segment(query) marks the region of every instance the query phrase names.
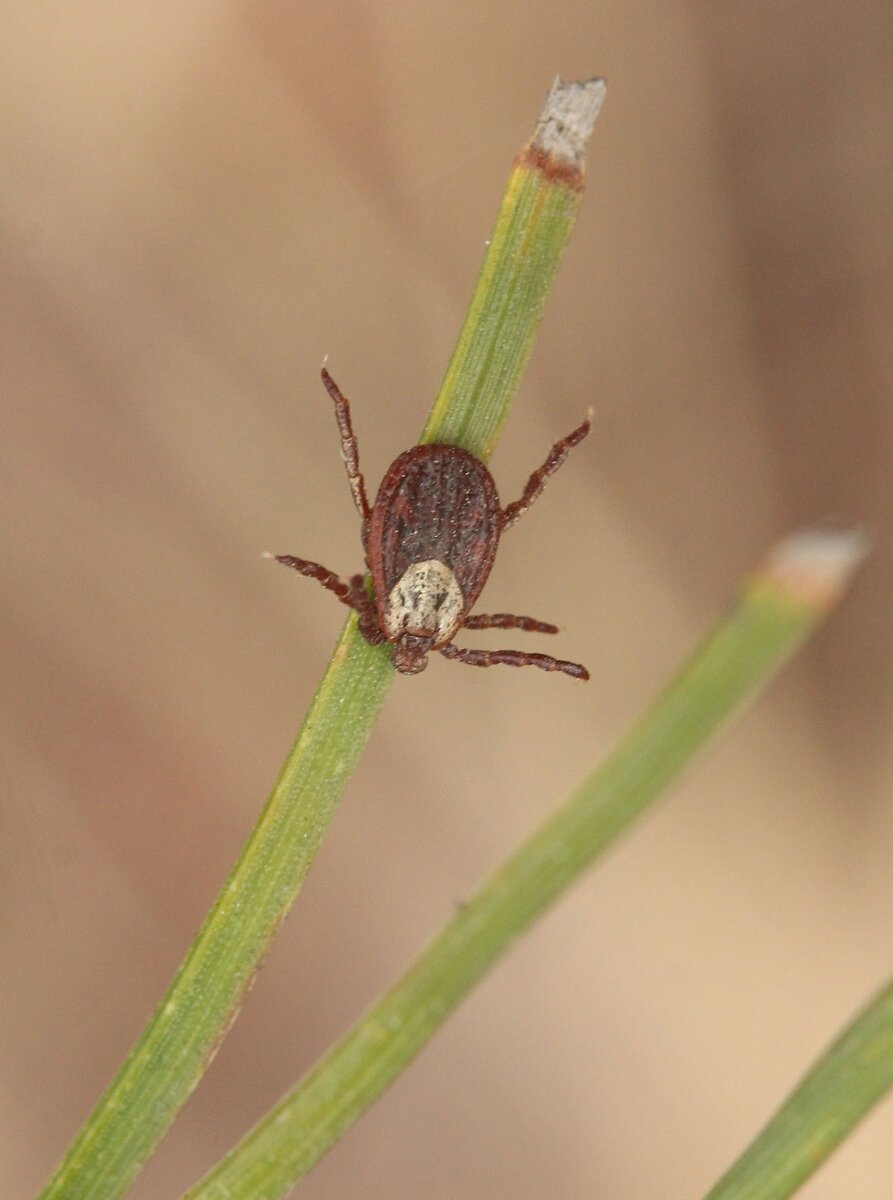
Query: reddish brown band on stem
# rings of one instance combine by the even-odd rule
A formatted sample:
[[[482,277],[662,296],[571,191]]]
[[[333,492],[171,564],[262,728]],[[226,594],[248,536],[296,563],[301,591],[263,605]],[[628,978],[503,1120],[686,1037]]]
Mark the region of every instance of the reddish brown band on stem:
[[[583,168],[558,159],[530,142],[515,159],[515,167],[524,167],[538,171],[550,182],[562,183],[573,191],[583,191],[585,179]]]

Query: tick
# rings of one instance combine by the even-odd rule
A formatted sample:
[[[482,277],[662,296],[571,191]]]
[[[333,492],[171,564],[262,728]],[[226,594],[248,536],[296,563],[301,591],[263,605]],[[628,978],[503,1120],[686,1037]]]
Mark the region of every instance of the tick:
[[[394,668],[411,675],[425,670],[430,652],[475,666],[534,666],[588,681],[590,675],[584,666],[542,654],[513,650],[482,650],[458,648],[452,641],[460,629],[507,629],[556,634],[556,625],[514,614],[471,614],[490,573],[500,536],[528,510],[571,451],[590,431],[588,420],[554,445],[542,466],[532,473],[519,500],[502,509],[493,478],[485,465],[470,453],[450,444],[418,444],[397,457],[385,474],[373,505],[368,502],[347,400],[324,367],[321,378],[333,402],[350,489],[362,521],[362,543],[373,586],[371,596],[360,573],[346,582],[318,563],[287,555],[275,555],[276,561],[320,582],[358,615],[359,631],[370,644],[392,643]]]

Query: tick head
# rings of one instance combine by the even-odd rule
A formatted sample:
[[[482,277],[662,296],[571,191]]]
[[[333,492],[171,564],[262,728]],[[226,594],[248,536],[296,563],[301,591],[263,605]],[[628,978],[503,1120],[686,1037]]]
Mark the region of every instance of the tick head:
[[[427,667],[427,657],[432,645],[433,638],[429,636],[419,636],[403,632],[394,644],[393,662],[397,671],[407,674],[418,674]]]

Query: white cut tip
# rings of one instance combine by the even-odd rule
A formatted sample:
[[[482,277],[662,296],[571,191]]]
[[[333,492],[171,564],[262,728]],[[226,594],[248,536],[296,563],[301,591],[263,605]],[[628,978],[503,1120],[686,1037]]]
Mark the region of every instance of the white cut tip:
[[[582,167],[587,145],[606,93],[606,81],[600,77],[584,81],[566,81],[556,78],[547,96],[531,143],[555,159]]]
[[[854,573],[870,551],[870,539],[861,529],[813,528],[792,533],[773,548],[763,566],[761,576],[781,589],[796,603],[819,609],[830,608],[840,599]]]

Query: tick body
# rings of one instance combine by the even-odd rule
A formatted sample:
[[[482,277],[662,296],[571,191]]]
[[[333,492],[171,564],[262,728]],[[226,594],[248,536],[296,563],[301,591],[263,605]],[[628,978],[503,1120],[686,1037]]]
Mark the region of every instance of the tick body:
[[[547,481],[589,431],[588,420],[553,447],[544,464],[532,474],[519,500],[502,509],[492,476],[484,464],[467,451],[447,444],[418,445],[400,455],[385,473],[373,506],[368,503],[347,401],[324,367],[321,377],[334,403],[351,492],[362,520],[362,540],[374,594],[370,598],[362,575],[356,575],[347,583],[317,563],[287,555],[276,556],[277,561],[321,582],[343,602],[358,612],[360,631],[369,643],[392,642],[395,669],[410,675],[422,671],[432,650],[471,665],[531,665],[586,680],[590,676],[583,666],[545,655],[511,650],[472,650],[456,648],[452,639],[460,629],[498,628],[557,634],[557,626],[514,614],[472,615],[472,610],[490,574],[500,537],[539,497]]]

